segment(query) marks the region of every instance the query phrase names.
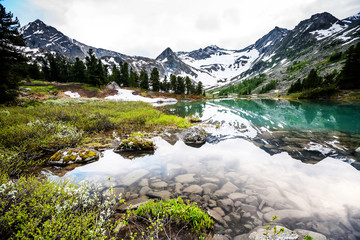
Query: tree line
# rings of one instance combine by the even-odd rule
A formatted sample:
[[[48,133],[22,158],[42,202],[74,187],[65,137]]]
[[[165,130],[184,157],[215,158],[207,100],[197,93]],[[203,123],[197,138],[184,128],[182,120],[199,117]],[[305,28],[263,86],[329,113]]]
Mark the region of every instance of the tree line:
[[[43,73],[43,77],[46,81],[69,82],[79,82],[99,86],[107,84],[111,82],[116,82],[121,87],[126,87],[139,88],[147,90],[167,92],[171,91],[177,94],[190,94],[199,95],[203,94],[203,86],[200,81],[196,86],[188,76],[185,77],[170,75],[170,81],[168,81],[166,75],[163,81],[160,81],[160,73],[156,67],[153,68],[149,76],[147,72],[143,69],[139,74],[131,68],[127,62],[120,62],[119,66],[115,65],[112,66],[110,75],[109,73],[107,65],[103,64],[101,60],[96,58],[91,48],[84,62],[77,58],[73,64],[72,64],[59,54],[55,56],[50,54],[45,58],[40,58],[41,66],[41,72]]]
[[[18,46],[25,46],[24,40],[22,36],[18,31],[20,25],[17,18],[13,19],[13,14],[6,11],[4,6],[0,3],[0,103],[2,103],[15,100],[19,93],[19,87],[21,79],[33,79],[44,80],[52,82],[77,82],[89,84],[96,86],[101,86],[113,81],[117,83],[122,87],[129,87],[140,88],[146,90],[160,91],[167,92],[171,91],[177,94],[195,94],[200,95],[204,94],[203,90],[203,86],[201,82],[196,85],[187,77],[171,75],[168,82],[166,75],[164,80],[160,81],[159,72],[157,68],[153,68],[149,78],[147,71],[142,70],[139,74],[131,68],[127,62],[120,62],[119,66],[113,65],[111,71],[108,70],[109,66],[105,64],[99,59],[97,59],[92,49],[88,50],[88,55],[83,62],[78,58],[74,60],[68,59],[60,54],[47,54],[46,56],[38,58],[32,64],[21,52]]]
[[[287,93],[292,93],[315,89],[318,88],[347,89],[360,89],[360,42],[355,46],[351,46],[346,52],[345,63],[340,73],[335,70],[331,73],[327,74],[323,77],[319,76],[316,69],[311,69],[307,77],[303,79],[299,79],[290,86]]]

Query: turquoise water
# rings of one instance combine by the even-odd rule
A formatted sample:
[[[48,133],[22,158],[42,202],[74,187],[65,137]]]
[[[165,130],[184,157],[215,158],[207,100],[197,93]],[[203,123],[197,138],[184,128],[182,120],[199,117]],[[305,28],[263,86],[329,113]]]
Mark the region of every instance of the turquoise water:
[[[259,226],[266,226],[274,215],[279,215],[278,222],[291,229],[301,228],[322,233],[330,240],[360,239],[360,174],[359,167],[360,153],[356,153],[355,148],[360,147],[359,104],[321,103],[262,100],[221,100],[195,103],[179,103],[168,107],[167,111],[177,115],[198,117],[204,121],[200,124],[208,134],[207,143],[197,148],[185,144],[177,132],[164,132],[153,139],[157,147],[153,154],[131,156],[114,153],[112,149],[106,150],[98,161],[79,167],[66,173],[62,178],[70,178],[76,181],[86,181],[103,184],[105,192],[109,185],[120,191],[124,191],[126,200],[149,197],[148,191],[167,194],[171,197],[181,196],[186,200],[196,201],[205,210],[223,209],[225,223],[219,223],[215,229],[215,233],[233,238],[240,236]],[[220,201],[230,199],[231,207],[224,207]],[[188,181],[184,182],[179,181],[184,174],[190,176]],[[239,194],[239,199],[231,198],[231,192]],[[192,192],[187,188],[197,186],[198,192]],[[229,185],[233,189],[226,194],[222,194]],[[161,182],[161,187],[156,186]],[[206,187],[211,186],[212,190]]]
[[[291,130],[335,130],[355,134],[360,134],[360,102],[356,103],[322,102],[301,102],[282,100],[266,100],[221,100],[205,102],[191,103],[178,103],[170,108],[173,113],[184,117],[193,115],[202,117],[209,107],[216,105],[219,112],[224,111],[228,111],[250,121],[254,126],[261,127],[268,127],[272,130],[276,129]]]

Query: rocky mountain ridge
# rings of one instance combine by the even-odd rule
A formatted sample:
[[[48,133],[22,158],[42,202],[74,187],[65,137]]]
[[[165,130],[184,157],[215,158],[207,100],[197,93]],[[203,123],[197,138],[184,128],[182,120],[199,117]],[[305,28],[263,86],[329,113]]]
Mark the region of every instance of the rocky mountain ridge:
[[[143,69],[149,72],[155,67],[159,70],[161,76],[173,74],[177,75],[188,76],[195,81],[202,81],[207,88],[213,88],[240,82],[247,78],[260,74],[267,74],[269,78],[281,80],[280,89],[286,89],[293,79],[300,77],[310,71],[306,66],[301,73],[288,75],[286,68],[299,62],[306,62],[308,66],[315,64],[337,51],[345,51],[347,47],[360,41],[360,14],[340,20],[328,13],[324,12],[312,16],[302,21],[292,30],[276,27],[253,44],[240,50],[228,50],[214,45],[189,52],[174,52],[168,47],[155,59],[137,56],[129,56],[113,51],[89,46],[67,36],[39,20],[34,21],[20,29],[25,39],[27,47],[24,52],[34,57],[43,55],[47,52],[58,52],[72,58],[84,59],[89,49],[92,48],[97,58],[110,65],[117,65],[121,62],[127,62],[134,70],[139,72]],[[328,69],[339,68],[339,64],[332,66]]]

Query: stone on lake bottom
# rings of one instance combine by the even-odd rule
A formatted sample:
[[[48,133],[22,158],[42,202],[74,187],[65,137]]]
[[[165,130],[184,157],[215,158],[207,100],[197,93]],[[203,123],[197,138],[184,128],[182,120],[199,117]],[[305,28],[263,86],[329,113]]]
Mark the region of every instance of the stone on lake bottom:
[[[200,186],[196,185],[192,185],[188,187],[183,190],[183,192],[188,193],[198,193],[196,194],[202,193],[203,190]]]
[[[149,171],[144,169],[138,169],[128,174],[122,179],[122,183],[127,186],[129,186],[138,181],[144,177],[149,173]]]
[[[175,179],[176,182],[183,183],[190,183],[195,181],[194,176],[196,174],[184,174],[182,175],[178,175]]]
[[[171,193],[168,191],[164,190],[164,191],[155,192],[151,191],[146,194],[148,197],[153,198],[158,198],[164,200],[169,199],[171,197]]]

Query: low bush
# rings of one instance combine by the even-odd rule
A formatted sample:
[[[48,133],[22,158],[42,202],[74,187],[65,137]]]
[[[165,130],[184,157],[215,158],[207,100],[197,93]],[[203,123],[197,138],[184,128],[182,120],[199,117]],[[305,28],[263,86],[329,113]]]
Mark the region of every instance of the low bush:
[[[59,183],[48,180],[42,180],[32,177],[27,178],[22,177],[16,181],[8,181],[4,178],[0,178],[1,182],[0,189],[0,235],[2,239],[105,239],[106,232],[113,230],[109,220],[114,211],[112,210],[115,203],[115,199],[105,199],[99,192],[85,184],[79,186],[66,182]]]
[[[190,204],[189,202],[185,203],[180,197],[176,199],[162,200],[157,201],[149,200],[144,204],[139,206],[136,210],[128,211],[125,218],[121,219],[122,226],[129,226],[119,233],[121,237],[129,235],[128,229],[135,225],[135,230],[130,234],[130,238],[135,239],[180,239],[184,238],[189,239],[203,239],[203,235],[209,234],[209,233],[213,228],[214,222],[210,216],[199,208],[195,203]]]

